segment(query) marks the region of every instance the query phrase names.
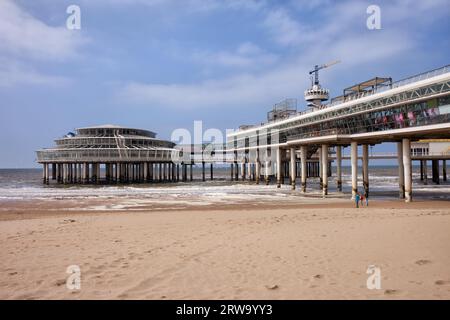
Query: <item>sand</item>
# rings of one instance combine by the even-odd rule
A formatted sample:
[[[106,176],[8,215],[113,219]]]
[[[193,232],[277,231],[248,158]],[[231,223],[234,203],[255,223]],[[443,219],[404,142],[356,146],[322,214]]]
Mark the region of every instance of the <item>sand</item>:
[[[210,206],[156,210],[64,210],[71,205],[62,200],[58,204],[42,202],[10,202],[0,212],[0,299],[450,299],[450,202],[424,201],[407,204],[400,201],[372,201],[371,206],[357,209],[348,201],[333,201],[281,206],[277,203],[262,205],[249,201],[247,205]],[[79,265],[81,272],[81,290],[69,290],[66,285],[68,265]],[[381,269],[381,289],[368,290],[366,269],[372,264]]]

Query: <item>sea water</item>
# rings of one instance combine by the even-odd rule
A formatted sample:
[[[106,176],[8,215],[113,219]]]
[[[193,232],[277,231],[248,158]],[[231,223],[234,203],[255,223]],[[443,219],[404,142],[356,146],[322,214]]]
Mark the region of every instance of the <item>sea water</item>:
[[[209,180],[209,169],[206,175],[206,181],[202,182],[201,167],[194,167],[193,173],[194,181],[171,183],[115,184],[83,185],[64,185],[58,184],[51,180],[49,185],[43,185],[41,169],[0,169],[0,201],[16,200],[55,199],[125,198],[136,198],[168,203],[173,202],[194,202],[198,204],[207,204],[211,201],[234,202],[238,200],[270,201],[278,199],[288,200],[292,198],[305,197],[322,197],[318,178],[308,178],[307,192],[304,196],[299,190],[300,179],[297,179],[297,190],[292,191],[288,180],[279,190],[274,184],[273,178],[270,185],[266,186],[263,180],[258,186],[254,181],[231,181],[230,169],[224,167],[214,168],[214,180]],[[370,198],[398,199],[398,168],[394,166],[370,166],[369,171]],[[428,185],[424,184],[420,179],[419,167],[413,166],[413,198],[450,200],[450,181],[442,181],[442,171],[439,185],[434,184],[428,175]],[[336,191],[335,175],[335,168],[333,168],[333,176],[329,178],[329,197],[345,197],[351,194],[351,167],[342,167],[343,194]],[[361,170],[359,170],[358,185],[363,192]]]

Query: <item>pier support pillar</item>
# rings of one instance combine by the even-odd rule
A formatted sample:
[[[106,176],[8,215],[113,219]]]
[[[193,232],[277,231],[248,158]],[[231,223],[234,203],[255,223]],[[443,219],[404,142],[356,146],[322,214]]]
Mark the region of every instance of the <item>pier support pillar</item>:
[[[423,181],[424,179],[423,163],[423,160],[418,161],[420,162],[420,180]]]
[[[269,185],[269,171],[270,163],[269,161],[265,161],[265,184],[268,185]]]
[[[322,149],[320,146],[318,149],[319,164],[318,162],[319,181],[320,189],[324,190],[323,189],[323,169],[322,171],[323,163],[323,154]]]
[[[149,163],[145,162],[142,164],[143,168],[143,180],[145,180],[147,182],[149,179],[148,164]]]
[[[307,174],[307,146],[303,145],[301,147],[301,190],[304,194],[306,192]]]
[[[210,166],[210,180],[213,181],[213,172],[214,174],[213,169],[214,171],[213,167],[213,163],[211,161]]]
[[[261,169],[261,165],[259,155],[259,150],[257,149],[256,153],[255,170],[255,180],[256,184],[258,184],[260,183]]]
[[[96,182],[99,183],[100,181],[100,163],[96,163]]]
[[[422,160],[423,164],[423,175],[424,185],[427,185],[428,184],[427,177],[428,168],[427,164],[427,160]]]
[[[290,148],[290,174],[291,180],[292,190],[295,190],[296,184],[296,159],[295,148]]]
[[[405,178],[404,174],[403,155],[403,149],[402,142],[397,142],[397,155],[398,161],[399,189],[399,198],[404,200],[405,196]]]
[[[337,188],[338,192],[342,192],[342,146],[336,146],[336,164]]]
[[[120,163],[116,163],[116,182],[121,182],[123,181],[122,174],[122,164]]]
[[[405,202],[411,202],[412,200],[412,180],[411,161],[411,157],[410,140],[408,139],[403,139],[402,141],[403,155],[404,177],[405,187]]]
[[[62,178],[61,177],[61,181],[64,185],[66,182],[66,165],[67,164],[64,163],[60,164],[61,168]]]
[[[440,183],[439,179],[439,160],[432,160],[432,180],[434,183],[438,184]]]
[[[48,184],[48,165],[47,163],[43,163],[43,182],[44,184]]]
[[[89,182],[89,164],[85,162],[83,165],[83,173],[82,182],[85,184]]]
[[[79,183],[83,183],[83,165],[84,164],[80,163],[78,165],[78,181]]]
[[[282,171],[281,154],[281,148],[279,147],[277,147],[276,154],[276,161],[277,179],[277,188],[280,188],[281,186],[281,177]]]
[[[351,163],[352,183],[352,199],[355,199],[355,197],[358,191],[357,183],[358,171],[358,146],[357,142],[351,142]]]
[[[190,181],[193,181],[193,165],[191,162],[190,167]]]
[[[328,145],[324,144],[321,148],[322,154],[321,158],[322,160],[322,193],[325,197],[328,193]]]
[[[90,173],[91,178],[91,182],[94,183],[96,182],[96,165],[95,163],[91,163],[91,175]]]
[[[230,167],[231,181],[235,180],[234,179],[234,163],[232,163],[231,162]]]
[[[244,181],[245,181],[246,177],[246,171],[245,162],[241,162],[243,163],[240,163],[241,171],[241,180]]]
[[[442,160],[443,169],[442,167],[442,169],[443,181],[447,181],[446,166],[446,160]]]
[[[260,176],[261,164],[259,158],[259,156],[256,160],[255,167],[255,178],[256,184],[259,184],[260,182]]]
[[[369,196],[369,161],[368,146],[369,145],[365,144],[362,146],[363,156],[363,182],[364,192],[364,196],[367,197]]]
[[[58,181],[58,183],[61,183],[61,165],[59,162],[56,166],[56,181]]]
[[[110,179],[110,166],[107,162],[105,165],[105,178],[108,183]]]
[[[56,171],[57,171],[56,168],[56,163],[52,163],[52,180],[56,180],[56,174],[57,176]]]
[[[205,181],[206,180],[205,175],[205,163],[203,160],[202,165],[202,181]]]

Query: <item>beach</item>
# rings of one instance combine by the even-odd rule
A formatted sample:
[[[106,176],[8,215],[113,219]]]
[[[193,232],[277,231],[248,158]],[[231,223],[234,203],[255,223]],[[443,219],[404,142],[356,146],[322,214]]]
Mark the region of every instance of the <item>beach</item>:
[[[64,210],[44,201],[24,202],[9,202],[0,213],[0,299],[450,299],[450,211],[447,201],[418,201],[407,204],[399,200],[373,200],[368,207],[356,209],[348,199],[321,199],[307,203],[273,204],[259,204],[249,199],[247,205],[197,206],[178,208],[126,210]],[[66,268],[71,265],[79,266],[81,273],[81,289],[68,290]],[[371,264],[381,269],[381,289],[368,290],[366,283],[368,275],[366,271]],[[59,200],[60,208],[67,208],[75,205],[69,201]],[[82,205],[88,208],[92,205],[86,202]]]

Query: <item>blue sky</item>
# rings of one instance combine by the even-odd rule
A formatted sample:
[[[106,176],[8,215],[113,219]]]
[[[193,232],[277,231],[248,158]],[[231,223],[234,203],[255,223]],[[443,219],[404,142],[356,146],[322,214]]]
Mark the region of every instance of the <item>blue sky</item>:
[[[192,128],[194,120],[202,120],[204,128],[234,129],[240,125],[262,122],[273,104],[286,98],[298,98],[300,110],[305,106],[302,96],[309,83],[308,71],[315,65],[338,59],[343,61],[321,73],[321,83],[331,90],[332,96],[339,95],[343,88],[375,76],[392,76],[394,80],[445,65],[449,63],[450,0],[420,1],[358,1],[294,0],[290,1],[148,0],[44,0],[27,1],[0,0],[0,145],[1,151],[0,168],[36,167],[34,150],[52,145],[54,139],[77,127],[108,123],[145,128],[158,132],[159,137],[170,138],[171,132],[178,128]],[[71,3],[81,7],[81,30],[67,30],[66,25],[66,9]],[[381,7],[381,30],[368,30],[366,26],[366,9],[371,3]]]

